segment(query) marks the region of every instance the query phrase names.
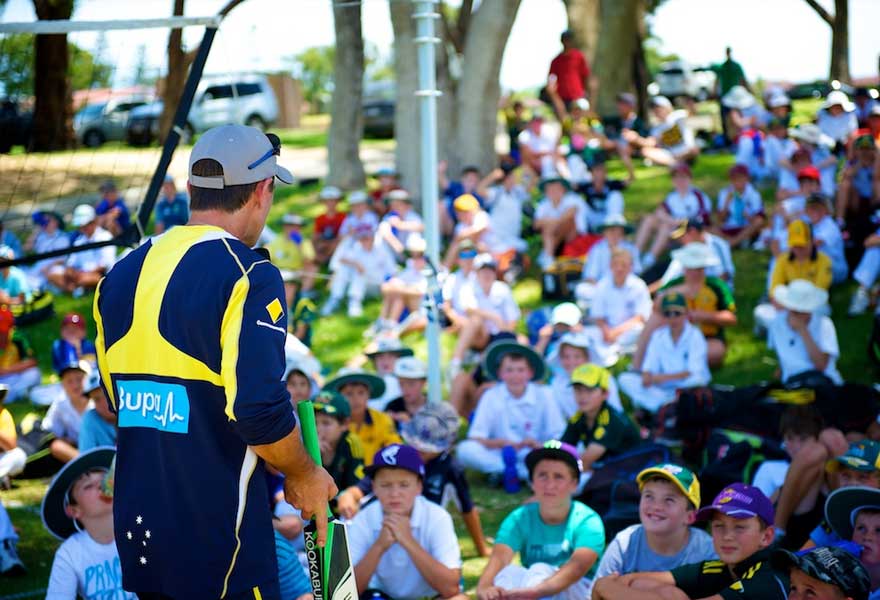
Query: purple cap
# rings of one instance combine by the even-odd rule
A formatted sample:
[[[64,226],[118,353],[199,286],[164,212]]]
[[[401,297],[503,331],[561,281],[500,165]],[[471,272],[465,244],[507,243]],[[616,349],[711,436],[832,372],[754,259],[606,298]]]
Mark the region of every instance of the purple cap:
[[[417,450],[410,446],[402,444],[392,444],[381,449],[374,455],[373,462],[370,466],[365,469],[366,474],[373,477],[377,471],[383,468],[395,468],[407,470],[418,475],[419,477],[424,478],[425,472],[423,460]]]
[[[726,487],[716,496],[711,505],[700,510],[697,514],[697,520],[709,520],[716,511],[738,519],[744,519],[758,516],[766,525],[773,525],[775,513],[772,503],[759,488],[741,483],[735,483]]]

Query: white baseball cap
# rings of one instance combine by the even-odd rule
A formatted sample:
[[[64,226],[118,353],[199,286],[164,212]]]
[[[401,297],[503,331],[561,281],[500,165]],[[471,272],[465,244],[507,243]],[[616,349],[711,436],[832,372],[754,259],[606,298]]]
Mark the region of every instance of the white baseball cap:
[[[420,360],[412,356],[405,356],[396,360],[393,370],[393,375],[399,378],[406,379],[427,379],[427,366]]]
[[[95,210],[91,205],[85,204],[80,204],[75,208],[71,223],[75,227],[81,227],[90,223],[96,219],[96,214]]]
[[[267,134],[254,127],[234,124],[229,124],[210,129],[201,136],[191,151],[189,165],[189,182],[196,188],[223,189],[229,186],[252,184],[271,177],[276,177],[284,183],[293,183],[294,178],[290,171],[277,164],[277,157],[280,153],[280,140],[273,134]],[[202,159],[213,159],[222,165],[223,174],[215,176],[199,176],[192,173],[193,164]]]
[[[349,194],[348,200],[349,206],[368,202],[368,197],[366,193],[362,190],[355,190]]]
[[[578,306],[571,302],[563,302],[552,309],[550,320],[552,324],[564,324],[572,327],[578,324],[581,320],[582,316],[582,312]]]

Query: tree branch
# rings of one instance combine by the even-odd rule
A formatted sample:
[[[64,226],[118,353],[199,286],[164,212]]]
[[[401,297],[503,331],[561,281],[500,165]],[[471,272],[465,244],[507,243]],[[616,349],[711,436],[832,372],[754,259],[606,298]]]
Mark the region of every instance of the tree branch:
[[[463,0],[459,10],[456,27],[458,39],[461,40],[465,40],[470,25],[473,9],[473,0]]]
[[[222,17],[226,17],[231,11],[245,0],[230,0],[226,5],[226,6],[219,11],[218,16]]]
[[[815,0],[805,0],[806,3],[815,10],[818,15],[829,25],[833,27],[835,19],[835,16],[832,15],[826,10]]]
[[[449,21],[448,16],[448,8],[443,0],[440,0],[439,13],[441,16],[443,38],[447,41],[452,44],[458,54],[463,54],[463,39],[459,37]]]

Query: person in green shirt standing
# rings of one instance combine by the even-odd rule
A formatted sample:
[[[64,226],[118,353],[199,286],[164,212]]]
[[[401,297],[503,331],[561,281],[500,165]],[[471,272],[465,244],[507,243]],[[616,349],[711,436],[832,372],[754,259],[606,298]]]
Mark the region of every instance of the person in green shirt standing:
[[[723,134],[727,143],[733,142],[728,137],[726,113],[730,110],[722,104],[721,98],[736,85],[740,85],[746,88],[750,92],[754,93],[747,82],[742,66],[732,58],[732,49],[726,46],[726,60],[722,63],[713,65],[712,68],[716,75],[716,85],[715,90],[720,112]]]

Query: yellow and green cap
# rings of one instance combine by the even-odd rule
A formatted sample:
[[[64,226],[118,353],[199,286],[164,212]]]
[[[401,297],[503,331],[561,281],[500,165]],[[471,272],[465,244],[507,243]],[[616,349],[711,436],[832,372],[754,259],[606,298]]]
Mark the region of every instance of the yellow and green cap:
[[[678,465],[670,463],[663,463],[645,469],[638,474],[636,479],[640,492],[646,481],[654,477],[660,477],[666,479],[674,484],[690,501],[697,508],[700,506],[701,498],[699,481],[695,474],[688,468]]]
[[[338,392],[330,390],[323,390],[316,395],[312,400],[315,413],[321,413],[341,419],[345,419],[349,417],[351,413],[350,405],[347,399],[343,395]]]
[[[609,387],[610,374],[608,370],[593,363],[586,363],[574,369],[571,375],[571,385],[582,385],[589,388],[600,388],[607,391]]]

